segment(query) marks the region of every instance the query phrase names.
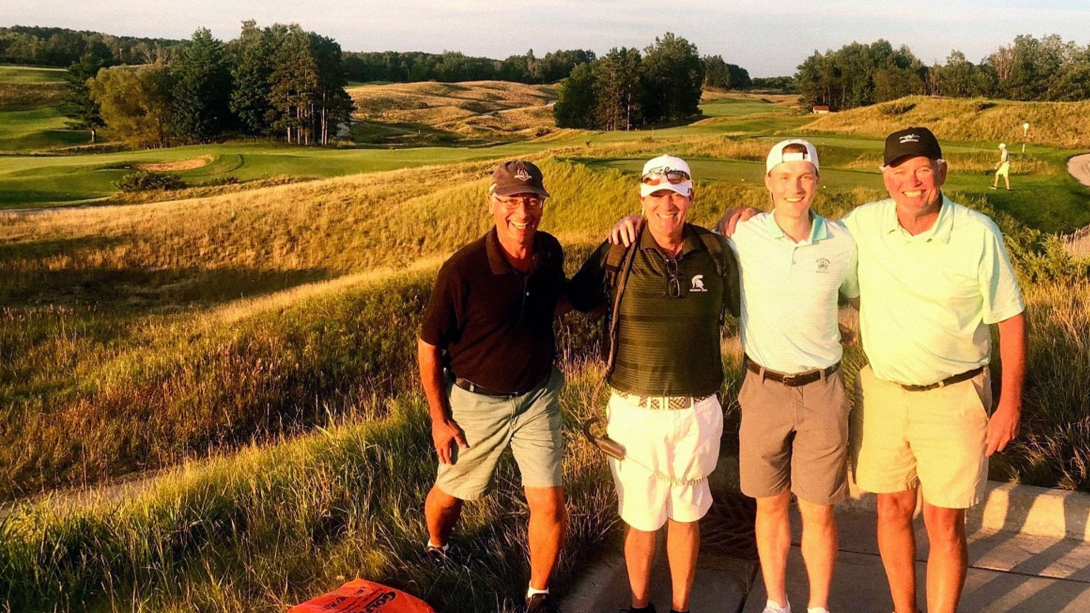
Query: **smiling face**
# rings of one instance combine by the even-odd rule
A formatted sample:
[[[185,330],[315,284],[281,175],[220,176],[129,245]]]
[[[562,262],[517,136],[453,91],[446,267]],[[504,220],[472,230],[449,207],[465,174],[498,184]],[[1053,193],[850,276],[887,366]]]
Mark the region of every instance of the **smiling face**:
[[[501,243],[506,244],[528,246],[532,245],[533,238],[543,216],[544,197],[535,193],[518,193],[508,196],[499,196],[494,194],[489,197],[490,207]]]
[[[940,204],[941,188],[947,177],[947,167],[945,162],[921,156],[907,158],[899,162],[894,166],[888,166],[883,169],[883,180],[890,197],[895,201],[898,211],[907,215],[918,216],[938,211]]]
[[[693,192],[688,197],[668,189],[662,189],[640,198],[649,229],[655,237],[680,239],[686,218],[693,201]]]
[[[801,160],[794,160],[781,163],[775,166],[765,177],[765,184],[770,193],[777,212],[791,218],[798,218],[808,215],[810,206],[819,184],[819,176],[814,166],[810,162]]]

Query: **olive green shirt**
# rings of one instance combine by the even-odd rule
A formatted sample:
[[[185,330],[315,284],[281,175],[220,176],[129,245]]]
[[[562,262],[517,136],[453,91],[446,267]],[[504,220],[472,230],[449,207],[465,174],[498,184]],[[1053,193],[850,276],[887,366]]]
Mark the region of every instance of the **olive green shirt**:
[[[690,224],[685,225],[682,251],[674,258],[669,258],[660,250],[649,231],[642,232],[619,308],[615,364],[607,383],[623,392],[646,396],[681,396],[700,397],[717,393],[723,381],[720,335],[721,318],[725,309],[738,315],[738,271],[733,254],[721,237],[723,277],[709,252]],[[576,309],[587,311],[609,301],[609,288],[605,287],[605,261],[611,245],[602,244],[588,259],[569,284],[568,298]]]

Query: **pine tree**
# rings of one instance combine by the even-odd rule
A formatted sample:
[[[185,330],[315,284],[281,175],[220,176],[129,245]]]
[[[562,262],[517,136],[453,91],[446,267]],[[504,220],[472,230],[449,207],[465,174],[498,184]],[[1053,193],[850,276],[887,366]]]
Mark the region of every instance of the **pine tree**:
[[[102,119],[100,107],[91,97],[90,92],[89,80],[95,77],[103,65],[102,60],[89,53],[84,53],[78,62],[72,63],[65,76],[66,88],[63,95],[61,112],[71,119],[68,123],[69,127],[75,129],[87,129],[91,131],[90,143],[97,143],[97,130],[105,125]]]
[[[181,49],[179,60],[174,68],[176,82],[173,91],[175,101],[173,117],[175,134],[184,142],[203,143],[222,132],[230,124],[229,100],[231,85],[231,76],[224,60],[222,43],[213,38],[209,29],[201,28],[194,33],[191,40]]]

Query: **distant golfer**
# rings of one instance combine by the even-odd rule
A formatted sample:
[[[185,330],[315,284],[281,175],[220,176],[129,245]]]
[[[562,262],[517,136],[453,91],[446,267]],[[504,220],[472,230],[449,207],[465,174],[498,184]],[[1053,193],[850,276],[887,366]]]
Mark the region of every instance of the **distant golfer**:
[[[997,189],[1000,176],[1002,176],[1005,182],[1006,192],[1011,190],[1009,178],[1010,164],[1010,157],[1009,153],[1004,142],[999,144],[1000,154],[1000,160],[997,164],[993,185],[989,189]]]
[[[561,465],[563,445],[558,395],[565,379],[555,366],[554,311],[564,285],[563,252],[557,239],[538,230],[547,196],[541,171],[531,162],[516,160],[503,163],[494,170],[487,198],[495,224],[487,234],[458,251],[442,266],[425,313],[418,343],[419,370],[430,409],[434,447],[439,459],[438,477],[426,500],[425,511],[430,539],[427,544],[428,554],[443,559],[449,550],[448,540],[465,500],[477,499],[487,491],[502,452],[510,445],[520,471],[529,509],[530,580],[525,609],[528,613],[559,613],[559,609],[549,595],[549,582],[564,540],[566,525]]]

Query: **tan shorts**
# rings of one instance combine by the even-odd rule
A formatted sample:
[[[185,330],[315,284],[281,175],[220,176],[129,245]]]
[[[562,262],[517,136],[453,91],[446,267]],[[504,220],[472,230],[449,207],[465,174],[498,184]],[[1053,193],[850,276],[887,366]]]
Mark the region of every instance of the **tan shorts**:
[[[839,370],[824,379],[801,386],[789,387],[748,370],[738,397],[741,408],[741,417],[739,457],[741,491],[750,497],[759,498],[773,496],[789,490],[803,500],[818,505],[833,504],[847,498],[847,454],[849,405]]]
[[[626,457],[623,461],[609,460],[618,496],[619,516],[630,526],[641,531],[656,531],[669,519],[679,522],[692,522],[701,519],[713,503],[707,476],[716,468],[723,428],[723,412],[718,399],[713,395],[683,409],[642,408],[636,405],[636,397],[623,398],[614,393],[609,401],[607,434],[625,447]]]
[[[957,509],[972,507],[983,499],[988,471],[988,459],[985,455],[987,427],[991,406],[990,376],[987,368],[973,379],[927,391],[907,391],[898,384],[877,378],[868,365],[857,376],[855,405],[851,420],[851,461],[856,481],[861,489],[875,493],[893,493],[921,487],[924,500],[934,506]]]

